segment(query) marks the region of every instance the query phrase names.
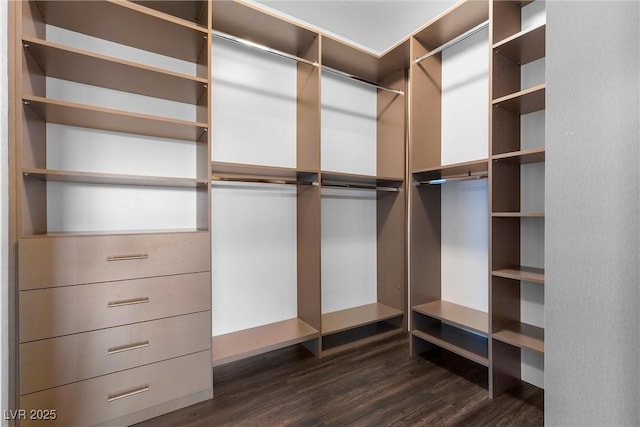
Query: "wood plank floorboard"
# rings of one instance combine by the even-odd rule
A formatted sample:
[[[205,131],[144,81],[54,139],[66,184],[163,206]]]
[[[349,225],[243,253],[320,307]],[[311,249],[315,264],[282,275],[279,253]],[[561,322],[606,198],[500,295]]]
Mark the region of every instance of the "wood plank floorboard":
[[[488,372],[486,368],[444,350],[434,349],[418,357],[409,357],[408,338],[405,334],[319,360],[300,346],[287,348],[215,368],[214,373],[214,399],[138,424],[139,427],[270,426],[310,427],[329,426],[543,426],[543,390],[522,382],[518,388],[491,400],[487,391]]]

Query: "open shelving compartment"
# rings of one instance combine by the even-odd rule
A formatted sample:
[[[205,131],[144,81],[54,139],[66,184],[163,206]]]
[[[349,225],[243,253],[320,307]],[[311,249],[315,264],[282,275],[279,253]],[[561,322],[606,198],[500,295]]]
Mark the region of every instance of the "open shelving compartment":
[[[489,12],[489,3],[485,1],[467,1],[458,3],[416,32],[411,39],[410,155],[410,172],[409,235],[410,259],[409,269],[411,320],[411,354],[417,355],[437,346],[484,366],[489,366],[489,319],[487,303],[488,211],[487,179],[488,175],[487,106],[488,64],[485,36]],[[467,108],[463,118],[458,111]]]
[[[379,340],[406,330],[406,266],[405,117],[406,69],[408,65],[408,42],[404,41],[378,56],[323,35],[322,40],[322,169],[320,173],[322,192],[322,325],[321,355],[326,356],[362,344]],[[347,234],[357,243],[351,246],[340,239]]]
[[[213,318],[212,363],[214,367],[296,344],[302,344],[319,357],[320,317],[320,194],[319,178],[320,38],[318,33],[261,10],[246,2],[213,2],[213,125],[211,162],[212,198],[212,286]],[[260,246],[267,256],[258,255],[253,249]],[[243,74],[243,81],[233,80],[239,74]],[[238,249],[234,255],[228,255],[233,248]]]
[[[18,228],[22,237],[45,237],[50,235],[121,234],[148,232],[208,232],[208,88],[207,19],[201,25],[135,3],[123,2],[30,2],[22,2],[21,58],[22,62],[22,136],[17,160],[22,178],[18,184]],[[159,210],[165,197],[181,200],[183,206],[172,211],[177,218],[166,226],[147,226],[141,218],[129,224],[124,220],[109,220],[108,215],[117,216],[117,202],[107,213],[86,221],[80,229],[73,224],[80,214],[93,218],[92,211],[100,208],[91,204],[116,191],[125,191],[131,199],[130,209],[140,209],[150,215],[149,209],[135,204],[155,199]],[[138,144],[149,150],[152,146],[188,162],[184,168],[152,160]],[[172,41],[168,43],[152,35],[158,32],[169,34]],[[116,18],[126,31],[111,25]],[[113,56],[117,46],[124,52],[123,56]],[[207,2],[199,1],[197,7],[207,10]],[[102,153],[98,157],[90,151]]]
[[[491,172],[492,176],[491,207],[491,341],[493,364],[490,379],[490,393],[492,397],[523,380],[542,387],[542,378],[544,346],[544,316],[542,307],[544,296],[544,165],[545,158],[544,127],[545,92],[544,75],[545,41],[544,2],[493,1],[491,144]]]

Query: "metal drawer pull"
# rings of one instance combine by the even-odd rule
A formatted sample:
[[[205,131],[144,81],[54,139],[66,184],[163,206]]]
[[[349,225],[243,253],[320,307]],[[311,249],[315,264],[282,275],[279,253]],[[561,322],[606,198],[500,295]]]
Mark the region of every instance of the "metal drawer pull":
[[[136,254],[132,255],[112,256],[107,256],[107,261],[120,261],[133,260],[137,260],[148,259],[150,255],[146,254]]]
[[[108,308],[124,306],[129,305],[148,303],[150,301],[149,297],[142,297],[140,298],[136,298],[124,300],[112,301],[107,304]]]
[[[149,346],[149,342],[150,341],[147,340],[139,342],[136,343],[112,347],[107,350],[107,354],[109,355],[123,352],[138,349],[144,348]]]
[[[109,402],[110,402],[124,398],[129,397],[145,392],[149,390],[149,386],[150,385],[146,384],[139,387],[125,391],[117,393],[109,394],[107,400]]]

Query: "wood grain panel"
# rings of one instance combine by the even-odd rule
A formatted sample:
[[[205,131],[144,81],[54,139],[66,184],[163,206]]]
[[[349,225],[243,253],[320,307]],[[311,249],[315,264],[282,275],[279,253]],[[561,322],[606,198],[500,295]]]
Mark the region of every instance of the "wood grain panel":
[[[520,265],[520,218],[492,218],[491,237],[492,246],[491,271],[498,270],[511,267],[515,265]]]
[[[492,339],[491,342],[491,350],[492,360],[489,391],[490,396],[494,398],[506,390],[515,388],[520,384],[521,370],[521,353],[520,348]]]
[[[376,216],[377,228],[377,301],[406,313],[407,271],[407,259],[406,252],[407,248],[406,233],[406,187],[402,187],[399,192],[377,192]]]
[[[377,90],[377,151],[376,158],[377,164],[376,175],[404,179],[405,171],[406,145],[406,137],[405,96],[382,90]],[[407,90],[405,70],[399,70],[387,79],[381,82],[384,86],[406,92]]]
[[[19,273],[21,290],[99,282],[175,274],[209,271],[210,253],[209,234],[205,232],[190,233],[152,234],[109,236],[60,237],[43,239],[35,238],[21,240],[19,244]]]
[[[20,343],[89,331],[179,315],[211,310],[210,273],[195,273],[186,275],[164,276],[160,277],[37,290],[24,291],[20,292]]]
[[[492,119],[491,124],[491,142],[492,146],[491,151],[493,155],[511,152],[519,151],[521,147],[520,144],[520,137],[521,125],[520,116],[504,109],[493,106],[491,108]]]
[[[507,58],[514,63],[519,65],[523,65],[541,58],[545,56],[546,46],[546,25],[542,25],[531,29],[523,31],[505,39],[498,43],[494,44],[494,51]]]
[[[497,99],[510,94],[518,92],[521,88],[521,68],[519,66],[500,54],[494,49],[492,55],[492,92],[491,99]]]
[[[484,366],[489,366],[488,355],[488,349],[487,338],[485,338],[465,332],[459,329],[446,325],[438,325],[440,326],[430,328],[425,331],[413,331],[412,335],[426,341],[473,361]]]
[[[520,211],[521,193],[521,170],[520,165],[514,162],[494,161],[492,163],[492,201],[491,212],[516,212]]]
[[[442,300],[437,300],[431,302],[419,305],[413,306],[412,310],[417,312],[443,321],[449,323],[484,334],[488,334],[488,313],[473,309],[446,301]]]
[[[322,335],[334,334],[354,328],[402,316],[403,311],[385,305],[380,303],[374,303],[361,306],[325,314],[322,315]]]
[[[36,341],[20,345],[20,391],[22,395],[164,360],[210,349],[210,311],[124,326]]]
[[[321,191],[319,186],[298,186],[297,194],[297,299],[298,317],[318,331],[321,327],[321,202]]]
[[[494,44],[499,42],[521,31],[521,9],[522,5],[520,1],[506,0],[503,1],[492,1],[493,15],[493,37],[492,37]]]
[[[321,109],[320,98],[321,75],[320,67],[298,62],[297,67],[297,105],[296,142],[296,168],[319,171],[320,167],[320,114]],[[321,38],[317,36],[307,50],[301,53],[301,57],[310,61],[319,63]]]

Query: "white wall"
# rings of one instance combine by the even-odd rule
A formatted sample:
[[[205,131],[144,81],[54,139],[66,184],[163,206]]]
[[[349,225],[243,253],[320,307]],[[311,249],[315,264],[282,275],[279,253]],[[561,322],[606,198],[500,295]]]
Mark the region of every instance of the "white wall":
[[[640,294],[639,290],[640,230],[639,168],[640,66],[640,6],[639,2],[607,1],[552,2],[547,2],[546,181],[546,207],[545,396],[545,423],[549,425],[640,426]]]
[[[377,298],[377,249],[376,192],[369,190],[324,189],[322,190],[321,213],[321,236],[322,314],[376,302]],[[376,125],[377,105],[376,88],[323,71],[322,76],[322,126],[321,169],[325,170],[370,175],[376,175]]]
[[[297,269],[296,186],[278,185],[215,183],[212,188],[212,316],[214,336],[297,317]],[[231,42],[214,38],[213,48],[212,91],[213,98],[212,119],[212,160],[273,166],[296,167],[296,66],[294,62]]]
[[[8,317],[9,313],[8,306],[8,293],[9,285],[8,270],[9,266],[8,261],[8,66],[7,35],[4,30],[0,35],[0,348],[1,353],[0,376],[0,412],[8,408],[8,369],[9,341],[8,336],[9,332]],[[0,28],[4,29],[8,28],[8,1],[0,0]],[[4,418],[1,422],[4,427],[9,424]]]
[[[443,184],[441,190],[441,284],[442,299],[481,311],[488,312],[488,183],[486,179],[466,182]],[[469,161],[488,157],[488,115],[489,79],[488,28],[447,49],[442,54],[442,139],[441,161],[443,165]]]

